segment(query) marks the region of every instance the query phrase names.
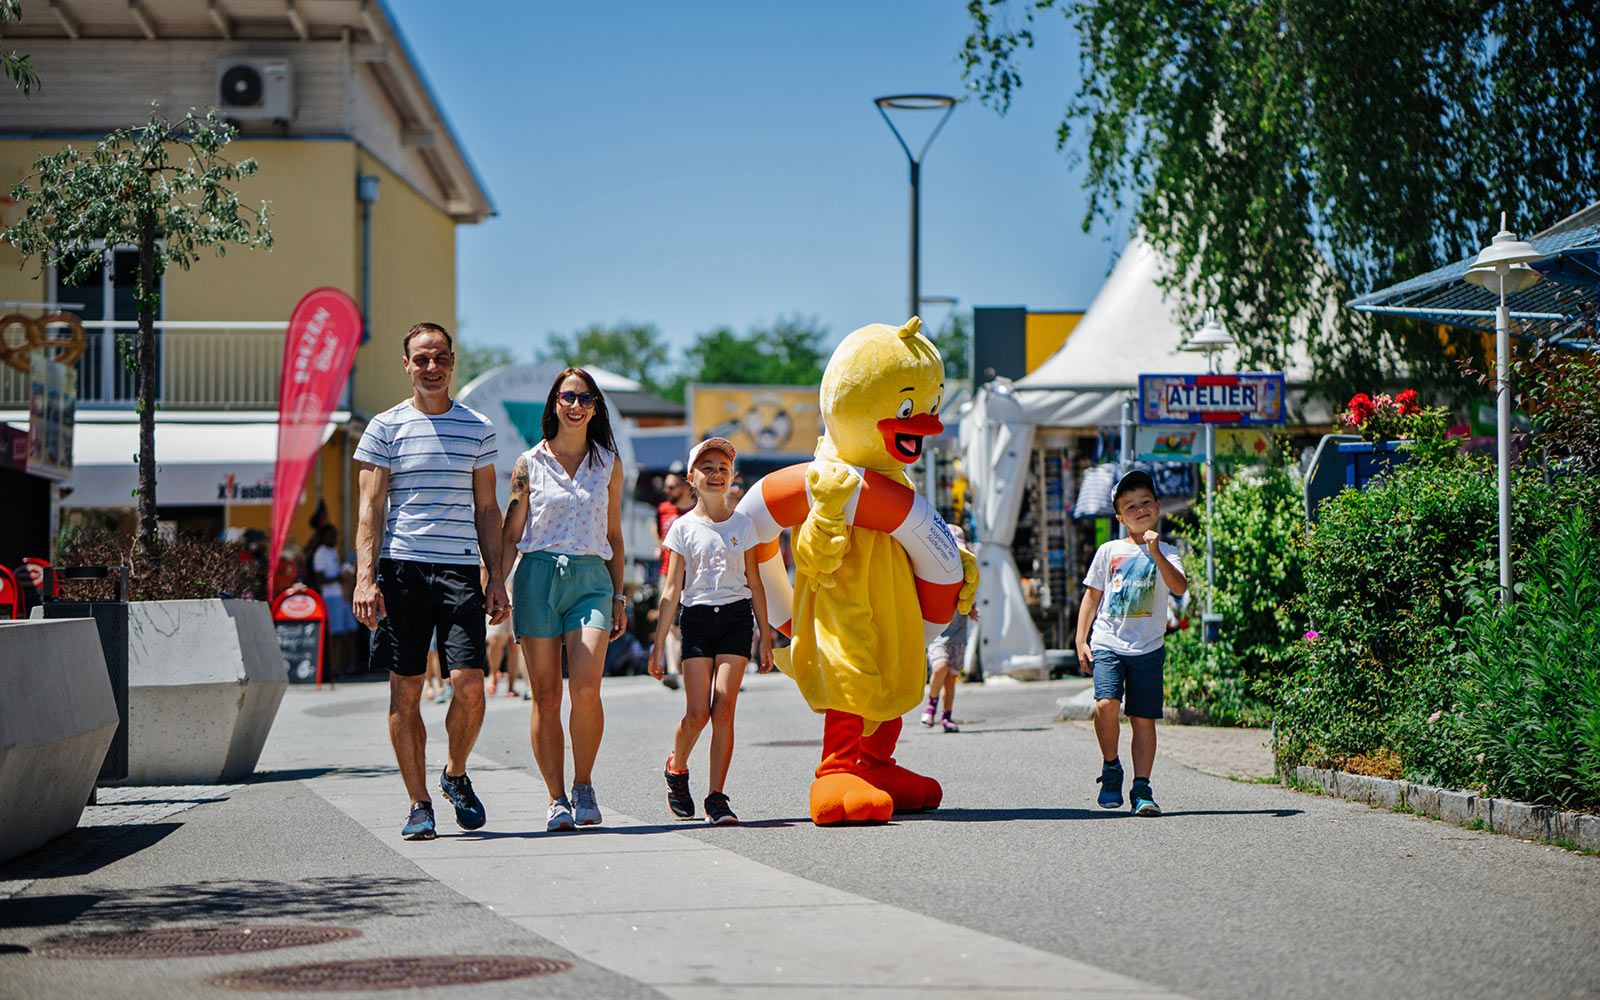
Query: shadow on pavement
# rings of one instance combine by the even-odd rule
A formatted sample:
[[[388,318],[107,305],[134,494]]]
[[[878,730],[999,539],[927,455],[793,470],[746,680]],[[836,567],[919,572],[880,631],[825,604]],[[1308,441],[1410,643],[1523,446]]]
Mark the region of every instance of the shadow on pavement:
[[[590,837],[602,835],[641,835],[690,832],[718,828],[702,820],[685,820],[678,823],[612,827],[601,826],[569,831],[551,832],[540,829],[520,831],[477,831],[454,834],[443,834],[437,839],[462,841],[511,839],[530,840],[545,838]],[[798,825],[811,825],[810,818],[773,818],[769,819],[743,820],[736,824],[721,828],[734,831],[743,828],[786,828]]]
[[[174,822],[79,827],[38,850],[0,867],[0,879],[29,879],[86,875],[137,853],[159,842],[182,825]]]
[[[970,809],[941,809],[923,814],[896,816],[894,822],[984,822],[1014,820],[1087,820],[1132,818],[1125,809],[1106,810],[1081,808],[1016,808]],[[1279,809],[1199,810],[1183,810],[1165,811],[1162,817],[1254,815],[1284,818],[1302,814],[1302,810],[1290,808]]]
[[[40,895],[17,897],[0,900],[0,929],[55,926],[69,924],[104,898],[98,895]],[[0,946],[1,951],[13,946]]]
[[[307,780],[329,775],[360,777],[387,776],[398,775],[397,766],[372,765],[368,766],[315,767],[260,771],[241,781],[245,785]]]
[[[27,905],[34,905],[33,917],[53,924],[76,923],[81,930],[110,929],[199,921],[256,920],[352,920],[376,916],[419,916],[426,901],[414,893],[429,880],[370,875],[333,876],[291,881],[235,880],[172,884],[108,891],[92,896],[20,897],[0,902],[0,925],[10,925],[8,904],[22,904],[22,916],[28,916]]]

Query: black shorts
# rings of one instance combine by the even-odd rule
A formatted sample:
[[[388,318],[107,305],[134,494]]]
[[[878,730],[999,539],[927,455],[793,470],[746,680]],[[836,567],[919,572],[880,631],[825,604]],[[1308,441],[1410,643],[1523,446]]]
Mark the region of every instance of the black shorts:
[[[721,655],[735,655],[750,658],[754,636],[754,621],[751,600],[744,599],[720,605],[683,606],[680,610],[679,623],[682,640],[681,659],[711,658]]]
[[[485,600],[478,566],[385,559],[379,561],[377,581],[387,611],[371,637],[371,665],[405,677],[423,675],[430,644],[436,639],[443,672],[459,669],[487,669]]]

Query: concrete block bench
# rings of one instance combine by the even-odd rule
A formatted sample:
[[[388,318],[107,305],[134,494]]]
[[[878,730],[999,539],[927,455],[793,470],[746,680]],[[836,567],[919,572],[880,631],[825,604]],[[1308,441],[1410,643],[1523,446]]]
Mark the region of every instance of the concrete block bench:
[[[91,620],[13,621],[0,626],[0,781],[0,817],[4,817],[4,836],[0,836],[0,863],[18,857],[75,828],[93,790],[103,760],[120,721],[95,624]]]

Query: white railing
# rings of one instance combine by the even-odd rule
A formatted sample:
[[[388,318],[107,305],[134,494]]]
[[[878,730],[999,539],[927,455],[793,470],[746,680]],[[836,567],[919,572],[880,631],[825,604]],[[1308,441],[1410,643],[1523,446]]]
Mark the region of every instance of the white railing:
[[[158,321],[157,329],[157,399],[165,409],[276,409],[287,324],[274,321]],[[79,408],[126,409],[135,405],[136,383],[130,361],[138,327],[134,321],[83,321],[88,345],[77,365]],[[0,366],[0,408],[25,408],[29,405],[30,377],[8,366]]]

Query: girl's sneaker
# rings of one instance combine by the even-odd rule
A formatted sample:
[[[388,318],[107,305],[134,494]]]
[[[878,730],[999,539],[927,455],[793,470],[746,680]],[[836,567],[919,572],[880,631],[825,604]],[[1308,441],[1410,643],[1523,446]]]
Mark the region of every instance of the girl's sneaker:
[[[550,803],[547,816],[547,832],[565,831],[574,829],[575,825],[570,803],[564,795]]]
[[[573,798],[575,802],[574,816],[577,826],[590,826],[602,824],[602,814],[598,806],[595,792],[592,784],[574,784],[572,788]]]
[[[932,728],[935,724],[937,712],[936,708],[933,704],[929,704],[921,715],[920,722],[924,727]]]
[[[689,785],[689,775],[687,771],[675,772],[669,767],[672,761],[670,755],[664,769],[664,774],[667,786],[667,797],[669,808],[676,817],[686,819],[695,817],[695,807]]]
[[[704,804],[708,822],[717,825],[733,825],[739,822],[738,818],[730,808],[728,796],[721,792],[712,792],[706,798]]]
[[[941,719],[942,730],[946,733],[955,733],[959,732],[959,727],[952,719],[949,713],[945,713]]]

